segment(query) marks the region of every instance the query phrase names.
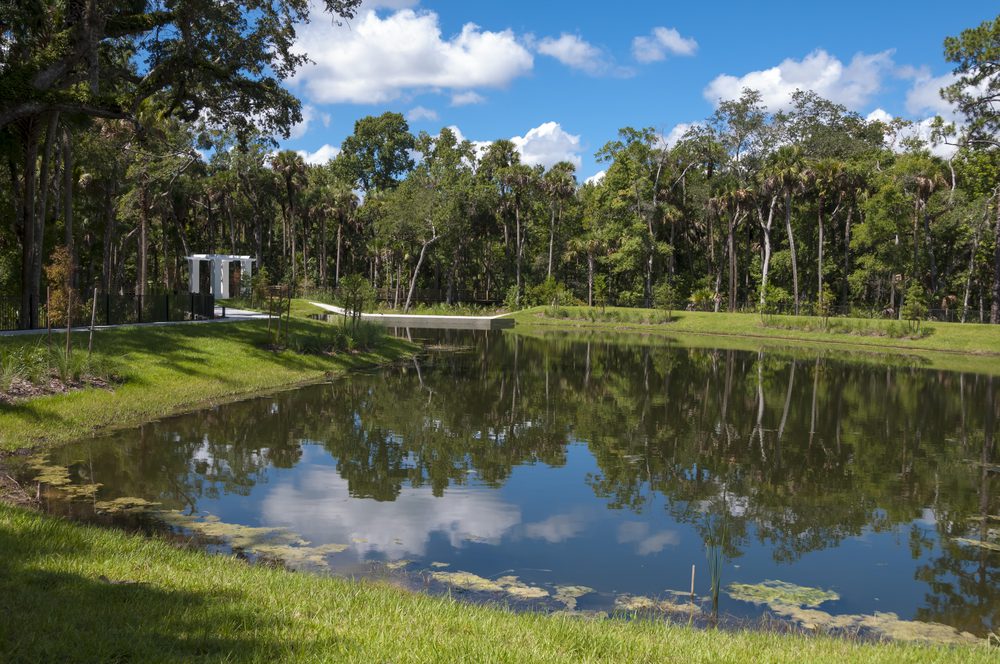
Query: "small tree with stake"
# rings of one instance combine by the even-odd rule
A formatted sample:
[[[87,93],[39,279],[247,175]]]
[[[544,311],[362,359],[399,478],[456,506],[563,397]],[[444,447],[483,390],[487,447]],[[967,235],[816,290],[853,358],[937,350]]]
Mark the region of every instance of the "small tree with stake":
[[[678,296],[676,287],[670,281],[664,280],[657,285],[654,290],[654,300],[656,307],[667,312],[667,321],[672,321],[672,310],[677,308],[677,304]]]
[[[374,305],[375,297],[375,292],[370,282],[361,275],[355,274],[343,277],[340,281],[338,292],[338,299],[345,312],[345,316],[350,320],[352,332],[356,330],[359,321],[363,312]]]
[[[915,332],[919,330],[921,323],[928,317],[928,307],[926,302],[924,290],[916,279],[913,279],[906,293],[906,297],[901,312],[903,318],[909,322],[910,329]]]

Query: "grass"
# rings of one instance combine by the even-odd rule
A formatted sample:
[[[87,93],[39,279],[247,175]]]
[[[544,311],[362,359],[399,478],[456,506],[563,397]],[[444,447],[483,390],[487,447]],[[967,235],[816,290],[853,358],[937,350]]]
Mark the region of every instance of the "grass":
[[[896,321],[837,318],[837,331],[804,325],[801,317],[773,316],[766,326],[756,314],[674,311],[671,322],[662,322],[662,311],[608,307],[606,315],[617,311],[618,320],[589,320],[589,307],[562,307],[565,313],[552,314],[546,306],[513,313],[519,331],[539,333],[549,330],[599,330],[675,337],[684,345],[697,346],[706,345],[705,336],[728,337],[725,341],[711,343],[736,348],[755,348],[774,344],[807,348],[835,348],[866,353],[902,354],[918,358],[929,368],[1000,374],[1000,326],[968,323],[925,323],[925,334],[919,338],[894,338],[887,335],[891,325],[901,325]],[[885,328],[887,336],[875,336],[880,328]],[[864,328],[864,335],[849,332]]]
[[[268,390],[318,380],[332,374],[367,365],[392,361],[412,351],[412,346],[400,340],[385,338],[373,352],[330,355],[267,351],[267,322],[261,321],[235,323],[119,328],[95,334],[95,357],[111,358],[123,382],[110,390],[92,388],[0,406],[0,452],[67,442],[105,428],[133,426],[154,418]],[[292,318],[289,340],[322,338],[333,333],[329,324]],[[0,337],[0,353],[9,354],[39,343],[39,336]],[[73,341],[77,348],[85,348],[87,336],[78,333]]]
[[[235,558],[175,547],[164,541],[71,522],[0,504],[0,660],[7,662],[68,661],[153,661],[559,662],[613,661],[662,662],[994,662],[997,651],[982,647],[945,648],[896,643],[868,644],[848,639],[781,634],[767,631],[714,632],[644,620],[591,620],[509,611],[499,607],[478,606],[401,590],[386,583],[351,581],[249,565]]]

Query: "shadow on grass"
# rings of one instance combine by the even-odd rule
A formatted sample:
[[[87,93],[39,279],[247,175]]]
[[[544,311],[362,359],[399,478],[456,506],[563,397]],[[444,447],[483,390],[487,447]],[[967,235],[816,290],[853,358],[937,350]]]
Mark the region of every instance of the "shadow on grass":
[[[137,661],[247,660],[280,661],[294,652],[300,644],[283,642],[277,635],[291,625],[291,618],[279,618],[256,609],[235,591],[201,591],[166,589],[115,577],[115,549],[97,546],[67,524],[40,521],[36,515],[20,516],[11,508],[0,506],[0,662]],[[78,572],[97,560],[107,560],[108,572]],[[11,527],[3,517],[15,512]],[[158,565],[155,556],[147,564]]]

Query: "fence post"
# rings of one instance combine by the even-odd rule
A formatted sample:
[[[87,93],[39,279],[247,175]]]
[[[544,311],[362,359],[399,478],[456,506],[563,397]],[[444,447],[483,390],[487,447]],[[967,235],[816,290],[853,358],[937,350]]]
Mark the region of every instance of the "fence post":
[[[170,322],[170,298],[169,294],[164,294],[165,312],[165,322]]]
[[[141,293],[136,295],[137,303],[137,323],[140,324],[142,323],[142,297]]]

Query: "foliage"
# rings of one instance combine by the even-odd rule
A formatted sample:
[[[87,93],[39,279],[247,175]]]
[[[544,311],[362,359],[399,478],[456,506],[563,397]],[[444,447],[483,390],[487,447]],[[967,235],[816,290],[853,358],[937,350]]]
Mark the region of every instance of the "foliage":
[[[678,307],[679,297],[677,290],[674,284],[667,279],[657,284],[654,290],[654,302],[657,308],[661,309],[666,311],[668,322],[671,318],[671,312]]]
[[[906,292],[903,306],[901,310],[901,317],[908,322],[913,330],[919,330],[921,323],[927,318],[928,312],[925,292],[923,288],[917,280],[912,280],[909,287]]]
[[[353,274],[342,278],[337,292],[339,304],[343,309],[353,331],[357,331],[363,312],[372,310],[375,300],[375,293],[369,281],[361,275]]]

